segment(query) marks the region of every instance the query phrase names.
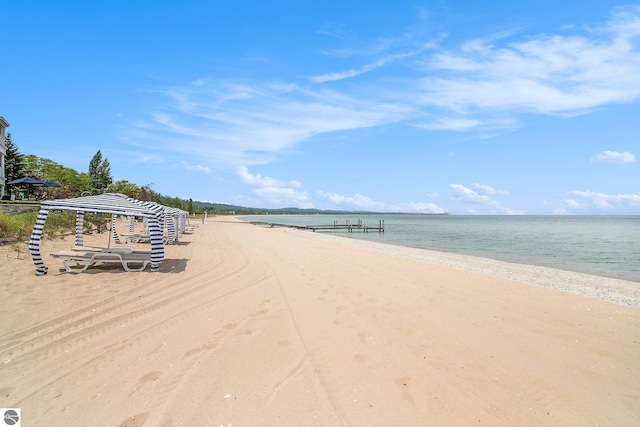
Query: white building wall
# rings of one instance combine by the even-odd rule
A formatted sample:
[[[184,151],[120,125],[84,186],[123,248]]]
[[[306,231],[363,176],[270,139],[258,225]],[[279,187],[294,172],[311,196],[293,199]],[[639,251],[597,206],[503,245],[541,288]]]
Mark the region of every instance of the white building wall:
[[[5,131],[9,124],[4,118],[0,116],[0,197],[3,197],[5,194],[6,178],[5,171],[5,164],[6,152],[7,148],[5,144]]]

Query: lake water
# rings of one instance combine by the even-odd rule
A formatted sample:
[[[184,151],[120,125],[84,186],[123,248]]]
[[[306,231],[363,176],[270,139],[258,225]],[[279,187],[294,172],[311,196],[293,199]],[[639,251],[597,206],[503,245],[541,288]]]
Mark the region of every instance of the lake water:
[[[343,230],[322,232],[353,238],[426,249],[478,256],[512,262],[537,265],[635,281],[640,282],[640,216],[469,216],[447,215],[416,215],[408,214],[354,215],[267,215],[241,217],[246,221],[258,221],[294,225],[329,225],[335,223],[357,223],[359,219],[370,226],[377,227],[380,220],[384,221],[385,233],[355,231],[351,233]]]

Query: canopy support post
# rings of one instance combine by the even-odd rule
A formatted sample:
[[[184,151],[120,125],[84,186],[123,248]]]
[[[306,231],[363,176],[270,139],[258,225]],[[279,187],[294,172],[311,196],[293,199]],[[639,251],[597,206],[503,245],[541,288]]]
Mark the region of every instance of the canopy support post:
[[[42,235],[44,224],[48,215],[49,210],[41,207],[36,220],[29,242],[29,252],[31,253],[32,259],[36,268],[36,276],[41,276],[46,275],[48,271],[48,267],[44,265],[40,252],[40,242]]]

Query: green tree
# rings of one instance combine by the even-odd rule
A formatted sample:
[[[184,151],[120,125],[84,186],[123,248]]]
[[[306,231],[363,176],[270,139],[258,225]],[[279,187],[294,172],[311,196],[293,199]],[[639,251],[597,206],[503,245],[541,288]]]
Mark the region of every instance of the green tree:
[[[62,187],[47,188],[47,192],[53,197],[58,198],[78,197],[88,188],[88,175],[85,173],[79,173],[74,169],[65,167],[49,159],[43,158],[30,154],[24,156],[24,175],[43,180],[51,180],[59,183]]]
[[[108,186],[113,183],[113,179],[111,175],[110,165],[108,159],[102,159],[102,155],[99,149],[98,152],[94,155],[89,164],[89,169],[88,173],[89,177],[89,190],[96,194],[102,194]]]
[[[152,201],[154,198],[154,194],[155,194],[151,188],[151,185],[139,186],[126,180],[120,180],[111,184],[106,187],[105,191],[111,193],[118,193],[123,194],[135,199],[143,201]]]
[[[13,143],[10,132],[5,138],[6,151],[5,164],[5,176],[7,182],[23,177],[25,168],[24,161],[24,156],[19,151],[17,146]]]
[[[35,178],[39,176],[41,171],[40,164],[40,158],[32,154],[28,154],[23,157],[24,172],[25,176],[29,176]]]
[[[143,201],[153,201],[156,199],[157,195],[153,189],[152,188],[152,184],[148,184],[146,185],[141,187],[140,189],[140,193],[137,199]]]

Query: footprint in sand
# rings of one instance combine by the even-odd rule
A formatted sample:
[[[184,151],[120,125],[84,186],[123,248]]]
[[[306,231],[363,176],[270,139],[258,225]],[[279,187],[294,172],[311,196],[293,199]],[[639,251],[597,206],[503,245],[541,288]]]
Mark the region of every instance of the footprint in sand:
[[[150,381],[156,381],[162,375],[162,371],[152,371],[144,376],[139,380],[140,384],[143,384]]]
[[[138,392],[143,388],[146,383],[153,382],[157,380],[162,376],[163,372],[159,371],[152,371],[140,378],[138,384],[135,388],[130,394],[130,396]]]
[[[396,379],[396,384],[400,391],[404,399],[411,402],[415,402],[414,401],[413,397],[409,390],[411,381],[411,377],[400,377]]]
[[[191,349],[186,352],[185,353],[184,357],[187,357],[200,352],[204,351],[211,350],[217,347],[217,342],[215,341],[211,341],[206,344],[200,347],[195,348]]]
[[[143,413],[132,416],[126,419],[119,424],[120,427],[140,427],[144,425],[149,416],[148,412],[144,413]]]
[[[261,310],[256,312],[250,315],[253,317],[255,317],[267,314],[270,311],[267,309],[263,309]]]
[[[358,334],[359,337],[361,342],[364,344],[371,344],[375,343],[374,337],[373,334],[372,334],[368,332],[362,332]]]

